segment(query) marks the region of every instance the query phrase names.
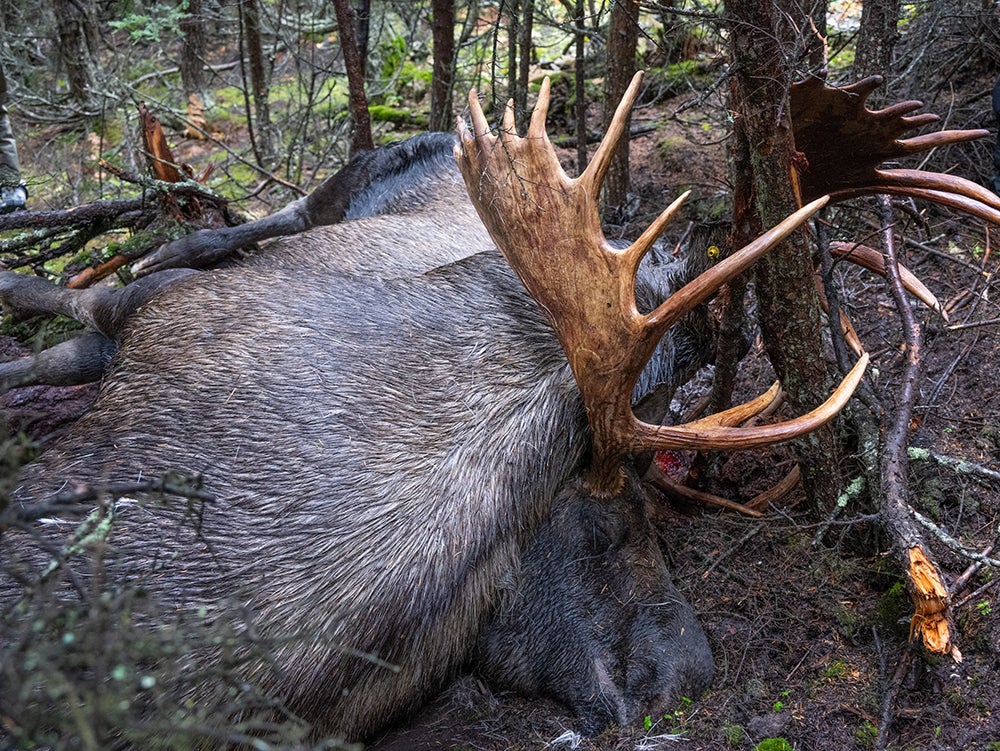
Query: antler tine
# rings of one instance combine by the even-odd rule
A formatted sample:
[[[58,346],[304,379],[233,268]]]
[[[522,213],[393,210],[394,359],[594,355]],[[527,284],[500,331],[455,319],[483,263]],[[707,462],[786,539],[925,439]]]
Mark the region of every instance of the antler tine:
[[[838,258],[849,261],[883,277],[886,276],[885,260],[882,253],[868,246],[858,243],[852,243],[837,241],[832,241],[829,245],[831,254]],[[905,266],[899,265],[899,270],[902,284],[907,291],[947,321],[947,313],[934,294],[911,272]]]
[[[882,85],[884,78],[879,75],[873,75],[841,88],[841,91],[860,97],[861,101],[865,101],[870,95]],[[825,86],[824,80],[817,78],[806,79],[821,87]]]
[[[502,118],[502,124],[500,130],[500,139],[502,143],[506,144],[517,137],[513,100],[511,97],[507,102],[504,108]]]
[[[614,154],[616,146],[622,137],[626,121],[633,105],[638,95],[643,75],[643,71],[636,71],[622,99],[617,108],[607,131],[592,160],[577,180],[594,195],[598,194]]]
[[[478,93],[475,89],[471,89],[469,95],[468,99],[470,114],[473,124],[473,135],[477,140],[481,137],[485,137],[490,133],[490,129],[484,113],[479,102]],[[459,121],[460,135],[464,138],[465,124],[460,117]]]
[[[907,114],[921,108],[923,103],[917,100],[907,100],[890,105],[880,110],[873,111],[873,114],[877,117],[884,120],[891,120],[896,118],[907,119],[901,117]],[[941,119],[935,114],[928,113],[917,117],[927,118],[929,114],[933,119],[927,122],[933,122]]]
[[[1000,224],[1000,197],[978,184],[958,176],[919,170],[897,169],[883,170],[875,170],[868,181],[831,192],[831,200],[838,201],[857,196],[875,193],[882,193],[923,199],[959,210],[995,224]]]
[[[804,206],[747,245],[703,273],[673,294],[646,317],[650,335],[658,341],[661,335],[681,317],[707,298],[726,282],[744,271],[769,250],[773,248],[828,203],[828,199],[825,195]]]
[[[989,131],[982,129],[975,129],[971,130],[952,130],[936,132],[901,140],[899,143],[906,155],[920,153],[938,147],[980,139],[989,135]]]
[[[535,106],[530,119],[527,137],[532,138],[548,140],[547,132],[545,126],[550,100],[550,79],[546,76],[542,82],[538,95]]]
[[[762,411],[773,399],[770,391],[752,401],[721,413],[722,419],[715,415],[678,426],[656,426],[636,420],[635,450],[653,451],[671,449],[706,449],[729,450],[769,445],[801,436],[817,429],[837,415],[851,397],[864,374],[870,356],[865,352],[833,393],[822,405],[803,415],[780,423],[750,427],[731,427],[724,423],[726,414],[731,411],[738,412],[741,417],[749,417]]]

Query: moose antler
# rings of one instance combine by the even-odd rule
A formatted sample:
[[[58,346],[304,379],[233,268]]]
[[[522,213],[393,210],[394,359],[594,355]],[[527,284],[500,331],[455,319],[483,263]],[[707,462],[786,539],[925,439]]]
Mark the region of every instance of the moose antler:
[[[516,135],[512,104],[505,109],[499,137],[491,134],[474,90],[469,96],[473,133],[460,121],[456,156],[471,199],[491,236],[551,322],[564,349],[585,404],[593,436],[593,454],[589,484],[595,493],[614,493],[620,488],[622,460],[631,452],[681,448],[730,449],[770,444],[808,433],[830,420],[843,407],[861,378],[869,358],[864,354],[830,398],[820,407],[800,417],[779,424],[748,428],[732,427],[733,415],[758,414],[773,398],[773,394],[759,397],[748,405],[682,425],[661,427],[640,421],[633,413],[630,398],[635,384],[661,338],[674,323],[807,220],[827,202],[825,197],[810,203],[742,249],[692,281],[647,315],[638,312],[635,299],[635,278],[641,260],[688,195],[679,197],[626,249],[613,249],[603,236],[596,202],[616,143],[623,135],[625,119],[638,93],[642,73],[637,73],[617,110],[608,131],[588,168],[575,180],[563,172],[544,128],[549,101],[549,81],[544,80],[525,138]]]
[[[940,120],[936,114],[908,115],[923,106],[918,100],[905,101],[877,111],[866,109],[866,100],[882,83],[881,76],[873,76],[846,87],[834,88],[815,77],[795,83],[790,92],[791,116],[796,147],[806,158],[800,173],[801,192],[806,200],[826,194],[835,202],[865,194],[886,193],[920,198],[958,209],[994,223],[1000,223],[1000,197],[971,181],[956,176],[911,169],[878,169],[879,164],[930,150],[937,147],[974,140],[989,135],[987,130],[946,130],[899,140],[906,132]]]

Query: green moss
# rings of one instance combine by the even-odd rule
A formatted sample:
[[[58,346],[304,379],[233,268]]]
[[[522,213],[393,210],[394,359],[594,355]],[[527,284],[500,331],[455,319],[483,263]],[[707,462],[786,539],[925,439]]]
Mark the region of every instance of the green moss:
[[[821,671],[821,677],[831,679],[838,679],[843,677],[848,674],[849,670],[848,665],[844,662],[840,660],[834,660]]]
[[[870,721],[866,720],[862,725],[855,729],[855,738],[859,746],[863,748],[869,748],[873,747],[878,734],[877,727]]]
[[[880,597],[875,609],[875,621],[879,628],[897,633],[901,636],[905,636],[908,632],[907,622],[910,612],[910,606],[909,597],[903,582],[896,582]]]
[[[376,123],[381,122],[387,122],[399,126],[403,126],[412,125],[427,128],[428,120],[426,115],[415,113],[411,111],[385,105],[375,104],[368,107],[372,121]]]
[[[754,747],[754,751],[793,751],[792,745],[783,737],[765,739],[760,742]]]
[[[737,724],[725,724],[722,729],[722,734],[728,744],[732,746],[739,746],[747,736],[745,728],[741,725]]]

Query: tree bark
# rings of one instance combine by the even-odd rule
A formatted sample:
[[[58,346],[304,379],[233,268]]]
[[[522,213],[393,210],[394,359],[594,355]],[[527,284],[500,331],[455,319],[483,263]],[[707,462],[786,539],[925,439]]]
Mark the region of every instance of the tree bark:
[[[887,75],[891,68],[894,49],[899,36],[897,29],[900,6],[899,0],[864,0],[856,48],[854,68],[854,79],[858,80],[873,75]],[[887,96],[886,88],[882,88],[873,92],[868,101],[868,106],[875,109]]]
[[[58,51],[59,58],[66,72],[70,95],[73,101],[81,105],[86,105],[94,88],[95,49],[96,45],[96,24],[93,11],[93,4],[88,0],[55,0],[52,6],[57,24],[57,32],[59,40]]]
[[[807,57],[810,73],[826,80],[827,74],[827,22],[828,0],[813,0],[810,12],[810,28],[806,35],[807,51]]]
[[[609,126],[617,106],[636,70],[635,58],[637,49],[639,0],[616,0],[612,9],[608,39],[604,108],[604,129]],[[618,144],[610,164],[603,189],[604,218],[620,218],[627,208],[629,184],[629,116],[626,123],[625,135]]]
[[[204,20],[202,16],[202,0],[187,0],[187,12],[182,18],[179,25],[183,41],[180,62],[181,79],[187,106],[188,126],[184,134],[193,138],[203,138],[205,126],[204,103],[205,78],[204,73],[204,65],[206,49],[206,35],[204,31]]]
[[[523,132],[527,129],[528,117],[527,97],[529,84],[532,43],[532,32],[534,12],[534,0],[521,0],[521,19],[518,31],[518,42],[519,54],[515,103],[515,112],[519,131]]]
[[[269,164],[275,158],[276,148],[269,108],[269,81],[267,76],[262,42],[259,9],[257,0],[240,0],[240,18],[244,36],[243,40],[249,71],[254,108],[255,126],[248,117],[250,137],[258,163],[262,166]]]
[[[507,62],[508,100],[515,101],[515,117],[520,128],[521,113],[516,110],[516,103],[522,98],[518,89],[518,47],[520,40],[520,34],[521,0],[501,0],[501,11],[505,6],[508,19],[508,53]],[[526,102],[526,91],[524,97]]]
[[[727,0],[726,9],[732,19],[730,46],[734,69],[731,86],[731,108],[736,114],[734,125],[734,183],[738,191],[734,199],[734,247],[739,247],[765,228],[775,225],[798,207],[797,174],[793,165],[795,154],[788,99],[792,71],[783,66],[784,50],[794,48],[793,28],[787,21],[795,16],[772,2],[760,3],[755,0]],[[822,354],[824,348],[819,301],[815,289],[809,239],[806,231],[799,231],[755,264],[758,311],[765,348],[797,415],[816,407],[826,398],[831,381]],[[805,492],[814,508],[831,508],[842,488],[839,466],[839,452],[830,429],[826,427],[797,442]]]
[[[433,60],[431,91],[431,108],[429,129],[433,131],[449,131],[455,126],[452,122],[452,94],[454,78],[455,52],[454,36],[455,14],[455,0],[434,0],[432,10]]]
[[[351,150],[352,154],[362,150],[374,150],[374,145],[364,85],[363,67],[353,28],[352,12],[348,0],[333,0],[334,7],[340,32],[340,37],[348,80],[350,108],[353,124],[353,133]]]
[[[576,0],[575,11],[575,68],[574,72],[576,133],[577,147],[578,174],[582,174],[588,164],[587,141],[587,127],[586,118],[587,108],[585,86],[585,43],[586,33],[584,13],[584,0]]]
[[[367,72],[367,61],[369,49],[370,23],[370,0],[354,0],[353,7],[353,23],[355,30],[355,41],[361,63],[361,79],[365,79]]]

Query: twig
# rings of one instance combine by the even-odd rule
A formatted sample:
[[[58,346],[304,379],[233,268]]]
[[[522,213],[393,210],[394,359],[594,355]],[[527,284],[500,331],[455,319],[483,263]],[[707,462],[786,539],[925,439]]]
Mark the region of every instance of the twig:
[[[969,580],[976,574],[981,567],[980,561],[973,561],[967,568],[953,583],[949,589],[949,594],[953,596],[964,589]],[[983,550],[982,555],[987,556],[992,552],[994,547],[991,543]]]
[[[953,606],[956,610],[963,607],[969,602],[978,598],[989,589],[994,587],[1000,584],[1000,578],[993,578],[969,594],[960,601]]]
[[[891,680],[885,689],[882,699],[878,723],[878,729],[874,748],[878,751],[885,751],[888,742],[889,732],[891,728],[893,713],[897,695],[909,668],[913,653],[913,641],[908,641],[901,654]]]
[[[910,513],[917,522],[928,530],[941,542],[955,553],[965,558],[993,567],[1000,568],[1000,560],[970,550],[935,523],[911,507]]]
[[[993,318],[979,321],[956,324],[950,324],[945,327],[947,330],[954,331],[985,326],[1000,324],[1000,318]]]
[[[728,550],[719,554],[714,561],[701,575],[701,579],[706,579],[724,560],[737,551],[747,542],[762,531],[765,527],[762,525],[757,525],[750,530],[734,545]]]
[[[839,522],[837,518],[847,506],[850,501],[860,496],[867,484],[863,475],[851,481],[838,498],[832,511],[823,522],[818,525],[817,531],[813,538],[812,545],[815,547],[820,545],[829,528],[836,524],[851,524],[853,521]]]
[[[907,450],[908,457],[913,460],[931,460],[960,474],[974,475],[1000,488],[1000,472],[970,461],[934,452],[928,449],[910,446]]]

